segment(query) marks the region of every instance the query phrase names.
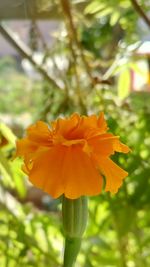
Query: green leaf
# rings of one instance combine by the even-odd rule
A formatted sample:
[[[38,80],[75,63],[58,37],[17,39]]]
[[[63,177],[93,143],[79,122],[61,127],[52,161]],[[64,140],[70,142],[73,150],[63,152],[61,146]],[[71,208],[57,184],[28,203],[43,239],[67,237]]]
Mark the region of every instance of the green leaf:
[[[112,13],[113,12],[113,8],[109,7],[107,8],[105,8],[100,11],[96,14],[96,18],[101,18],[106,16]]]
[[[15,188],[19,196],[19,197],[24,198],[26,195],[26,189],[23,176],[24,176],[22,172],[21,171],[21,162],[19,159],[12,162],[8,162],[10,161],[6,158],[5,157],[1,151],[0,153],[0,171],[2,175],[2,180],[3,184],[7,187]]]
[[[117,23],[120,17],[120,13],[119,12],[115,12],[113,13],[112,14],[110,20],[110,25],[113,26]]]
[[[120,74],[118,80],[118,97],[119,95],[120,99],[124,99],[129,95],[130,91],[131,80],[130,75],[130,70],[127,68],[125,68]]]
[[[101,3],[98,1],[94,1],[90,3],[85,9],[85,14],[93,14],[100,11],[102,9],[106,7],[106,4],[105,3]]]
[[[13,145],[15,145],[16,137],[8,126],[3,123],[0,123],[0,131],[5,138]]]
[[[12,172],[9,162],[5,157],[1,151],[0,154],[0,172],[3,176],[2,179],[3,177],[2,181],[3,183],[6,187],[8,186],[13,187],[12,176]]]
[[[24,179],[24,175],[22,171],[21,170],[22,161],[18,159],[17,159],[11,163],[11,166],[13,174],[13,178],[16,190],[17,190],[18,194],[21,198],[24,198],[26,195],[26,190],[27,192]]]

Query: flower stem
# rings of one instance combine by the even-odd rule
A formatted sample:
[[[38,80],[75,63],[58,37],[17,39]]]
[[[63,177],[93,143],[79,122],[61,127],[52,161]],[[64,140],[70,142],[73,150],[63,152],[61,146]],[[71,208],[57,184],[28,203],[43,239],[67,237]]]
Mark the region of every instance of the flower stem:
[[[76,260],[78,254],[80,250],[81,244],[81,238],[66,238],[65,241],[65,245],[64,260],[63,267],[73,267]]]

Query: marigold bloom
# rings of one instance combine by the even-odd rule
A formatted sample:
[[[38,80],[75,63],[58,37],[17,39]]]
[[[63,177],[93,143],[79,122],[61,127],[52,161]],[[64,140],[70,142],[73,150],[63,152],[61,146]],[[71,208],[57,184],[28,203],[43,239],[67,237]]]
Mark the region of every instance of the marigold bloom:
[[[46,123],[39,121],[27,129],[27,137],[17,141],[17,156],[22,156],[24,159],[24,164],[23,169],[28,175],[31,182],[36,186],[42,189],[55,198],[57,198],[61,195],[64,194],[67,198],[74,199],[84,195],[90,196],[99,194],[101,192],[103,180],[102,175],[106,176],[106,185],[105,190],[114,193],[116,193],[121,185],[123,180],[128,174],[128,173],[115,164],[109,157],[116,152],[129,153],[129,148],[119,141],[119,137],[107,132],[108,128],[102,112],[98,118],[96,115],[86,116],[80,116],[75,113],[73,115],[65,119],[60,118],[52,123],[50,128]]]

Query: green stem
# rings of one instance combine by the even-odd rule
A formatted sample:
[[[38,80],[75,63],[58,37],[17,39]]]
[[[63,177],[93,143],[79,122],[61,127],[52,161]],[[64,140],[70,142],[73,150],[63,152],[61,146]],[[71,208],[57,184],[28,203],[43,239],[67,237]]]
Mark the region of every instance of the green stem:
[[[81,244],[81,238],[66,238],[65,241],[65,245],[64,260],[63,267],[73,267],[76,260],[78,254],[80,250]]]

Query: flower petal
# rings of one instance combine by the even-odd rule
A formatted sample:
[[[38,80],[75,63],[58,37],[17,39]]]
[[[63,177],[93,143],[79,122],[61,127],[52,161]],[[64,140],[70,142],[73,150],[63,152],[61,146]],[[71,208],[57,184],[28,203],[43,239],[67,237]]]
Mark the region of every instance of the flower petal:
[[[16,145],[16,156],[20,156],[25,157],[27,155],[36,151],[38,147],[38,144],[34,142],[27,139],[28,138],[24,138],[20,140],[17,140]]]
[[[100,117],[99,115],[98,119],[96,115],[92,115],[88,117],[86,116],[82,116],[77,128],[75,130],[73,133],[74,134],[73,137],[77,136],[78,137],[88,139],[101,134],[107,131],[107,126],[106,122],[104,118],[104,114],[102,113],[100,113]]]
[[[115,137],[110,134],[103,134],[99,136],[97,136],[88,140],[88,144],[92,147],[93,153],[97,155],[98,156],[109,156],[113,154],[114,154],[115,148],[114,149],[114,144],[118,139],[118,137]]]
[[[101,133],[105,133],[109,128],[108,129],[107,123],[104,117],[104,113],[102,112],[101,112],[98,118],[97,125],[98,123],[99,131],[100,129]]]
[[[129,174],[117,165],[110,159],[109,158],[101,157],[98,158],[96,157],[97,162],[101,172],[102,172],[105,177],[106,175],[106,186],[105,191],[109,191],[113,193],[116,193],[121,185],[122,184],[122,180]]]
[[[32,183],[39,188],[42,189],[53,197],[56,198],[63,194],[64,192],[64,183],[62,175],[62,169],[64,158],[65,150],[68,149],[59,145],[52,148],[47,151],[40,151],[35,157],[32,169],[29,174],[29,178]]]
[[[91,159],[87,154],[82,151],[82,146],[79,145],[77,146],[68,147],[68,150],[65,157],[63,169],[63,174],[65,182],[65,195],[67,198],[74,199],[78,198],[83,195],[96,195],[100,193],[102,188],[102,183],[103,179],[102,178]]]
[[[69,137],[71,133],[78,125],[80,118],[80,116],[76,113],[73,114],[73,115],[66,119],[60,118],[56,121],[52,122],[52,127],[55,132],[56,136],[58,134],[64,137],[65,138],[71,139]]]
[[[38,143],[38,145],[46,145],[46,146],[51,144],[52,142],[52,134],[47,124],[41,121],[39,121],[35,124],[30,126],[27,130],[27,136],[29,140],[33,141]]]
[[[117,139],[115,143],[114,141],[114,149],[116,152],[120,152],[125,153],[131,152],[131,149],[126,145],[119,141],[119,138],[118,141]]]
[[[113,155],[115,151],[124,153],[128,153],[130,150],[127,146],[120,142],[119,137],[114,135],[110,133],[106,133],[108,134],[102,134],[89,139],[88,142],[88,143],[93,149],[93,153],[97,154],[99,156],[108,156]]]

